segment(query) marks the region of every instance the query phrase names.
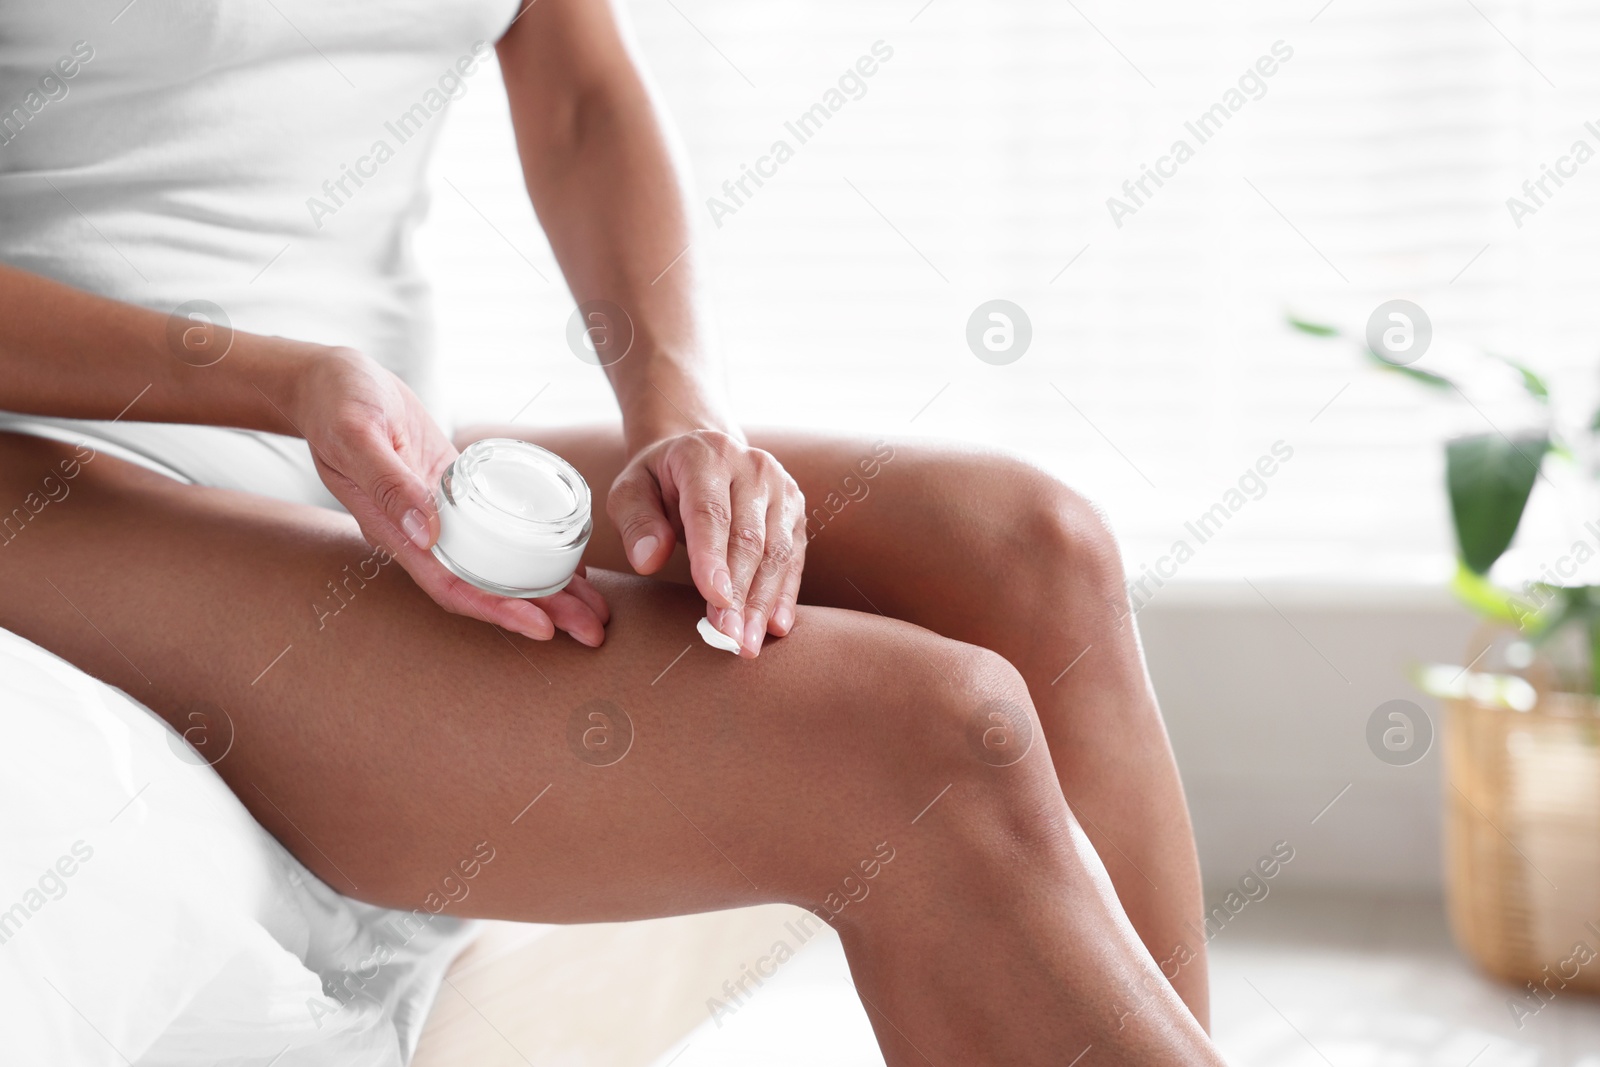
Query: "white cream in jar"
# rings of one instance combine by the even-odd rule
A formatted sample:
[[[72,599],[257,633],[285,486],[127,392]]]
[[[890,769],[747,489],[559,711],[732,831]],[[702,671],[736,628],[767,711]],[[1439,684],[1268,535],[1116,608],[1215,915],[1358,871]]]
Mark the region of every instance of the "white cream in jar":
[[[591,492],[577,469],[552,452],[524,441],[493,438],[477,441],[463,451],[441,477],[437,493],[440,532],[432,553],[454,574],[478,588],[504,596],[527,598],[547,596],[563,589],[572,578],[591,532]]]

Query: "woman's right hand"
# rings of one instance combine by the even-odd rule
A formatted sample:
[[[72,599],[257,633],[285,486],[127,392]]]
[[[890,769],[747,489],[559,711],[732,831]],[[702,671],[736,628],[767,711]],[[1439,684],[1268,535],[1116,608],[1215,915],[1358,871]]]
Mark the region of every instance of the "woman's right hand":
[[[438,518],[431,488],[458,453],[413,393],[400,379],[368,358],[350,349],[320,349],[295,381],[284,415],[310,444],[316,467],[325,485],[357,521],[368,542],[389,552],[425,592],[447,610],[499,626],[538,640],[550,639],[558,628],[591,648],[602,643],[610,612],[601,596],[580,571],[562,592],[534,600],[503,597],[475,588],[446,569],[429,551],[438,534]]]

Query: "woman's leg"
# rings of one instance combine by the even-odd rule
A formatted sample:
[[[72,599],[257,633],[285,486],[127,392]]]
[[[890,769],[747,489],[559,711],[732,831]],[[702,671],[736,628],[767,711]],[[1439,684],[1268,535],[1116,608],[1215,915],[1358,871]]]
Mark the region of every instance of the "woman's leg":
[[[375,563],[348,516],[171,482],[101,456],[0,543],[0,623],[130,692],[175,722],[194,709],[225,709],[234,744],[216,768],[258,818],[329,884],[375,903],[418,908],[456,866],[493,848],[461,910],[477,915],[557,922],[623,919],[783,900],[822,911],[838,928],[889,1063],[1064,1063],[1092,1043],[1105,1063],[1221,1063],[1137,941],[1093,851],[1064,804],[1044,745],[1003,768],[984,756],[985,709],[1005,707],[1029,730],[1034,716],[1024,683],[1000,656],[878,615],[805,607],[794,635],[752,663],[703,647],[692,630],[701,606],[690,590],[596,572],[613,612],[605,647],[527,642],[438,609],[396,567]],[[24,501],[72,450],[47,442],[0,434],[0,501]]]
[[[1196,934],[1203,910],[1198,863],[1181,783],[1140,650],[1115,542],[1091,505],[1043,472],[1002,455],[921,443],[887,442],[786,432],[756,432],[751,442],[775,454],[800,484],[811,516],[802,602],[878,612],[999,653],[1020,671],[1042,723],[1063,792],[1108,870],[1119,897],[1148,950],[1203,1026],[1209,1018],[1204,938]],[[532,436],[579,466],[591,480],[599,507],[623,460],[620,436],[608,429],[542,431]],[[589,557],[600,566],[627,570],[615,529],[599,515]],[[463,439],[506,432],[480,428],[467,431]],[[679,559],[674,574],[687,581]]]

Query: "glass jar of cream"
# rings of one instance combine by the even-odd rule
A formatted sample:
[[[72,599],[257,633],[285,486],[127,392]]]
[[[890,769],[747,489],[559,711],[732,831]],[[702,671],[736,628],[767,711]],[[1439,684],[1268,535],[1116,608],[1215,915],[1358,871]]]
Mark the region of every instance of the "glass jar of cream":
[[[478,441],[467,447],[441,476],[436,499],[441,529],[432,553],[454,574],[478,588],[504,596],[526,598],[547,596],[562,590],[572,578],[591,532],[591,497],[589,487],[575,468],[553,452],[523,441],[493,438]]]

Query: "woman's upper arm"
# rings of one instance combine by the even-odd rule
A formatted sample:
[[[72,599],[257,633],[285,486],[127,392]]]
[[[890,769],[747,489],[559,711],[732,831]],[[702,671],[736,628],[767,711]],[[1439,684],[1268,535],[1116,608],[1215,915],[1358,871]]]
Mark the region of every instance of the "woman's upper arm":
[[[519,141],[539,143],[569,139],[580,102],[594,95],[645,93],[621,19],[611,0],[527,0],[521,13],[496,45]]]

